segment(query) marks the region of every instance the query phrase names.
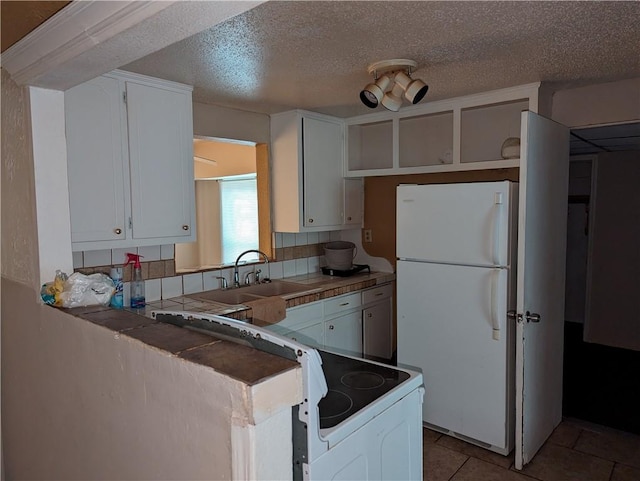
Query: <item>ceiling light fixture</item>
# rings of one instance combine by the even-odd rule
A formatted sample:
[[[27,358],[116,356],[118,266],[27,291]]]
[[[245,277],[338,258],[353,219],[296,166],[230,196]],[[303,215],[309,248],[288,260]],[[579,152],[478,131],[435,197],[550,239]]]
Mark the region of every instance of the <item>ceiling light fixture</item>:
[[[368,68],[368,73],[374,75],[374,83],[369,84],[360,92],[360,98],[364,105],[370,108],[376,108],[380,103],[389,110],[398,111],[402,105],[403,97],[413,104],[416,104],[422,100],[428,91],[428,87],[421,79],[411,79],[411,73],[417,66],[417,62],[407,59],[394,59],[381,61],[371,64]]]

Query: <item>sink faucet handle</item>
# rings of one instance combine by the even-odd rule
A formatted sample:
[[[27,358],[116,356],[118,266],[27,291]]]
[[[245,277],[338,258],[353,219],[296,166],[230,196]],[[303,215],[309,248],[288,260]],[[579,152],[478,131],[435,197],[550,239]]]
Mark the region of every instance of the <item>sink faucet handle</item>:
[[[250,277],[253,273],[254,272],[249,272],[245,275],[244,280],[244,284],[246,285],[250,285]]]
[[[227,289],[228,287],[228,283],[226,278],[221,276],[216,276],[216,280],[217,279],[221,280],[221,288],[223,289]]]
[[[260,283],[260,279],[261,269],[257,269],[255,272],[254,281],[255,284],[259,284]]]

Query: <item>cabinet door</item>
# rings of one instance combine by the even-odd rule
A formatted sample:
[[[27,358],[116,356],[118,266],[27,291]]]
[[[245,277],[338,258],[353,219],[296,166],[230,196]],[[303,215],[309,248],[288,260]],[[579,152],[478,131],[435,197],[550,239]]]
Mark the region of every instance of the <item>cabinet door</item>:
[[[344,224],[358,226],[362,225],[363,219],[363,180],[359,178],[344,178]]]
[[[368,358],[375,358],[390,359],[392,355],[392,338],[391,334],[392,314],[391,300],[388,299],[371,306],[363,310],[363,346],[364,356]]]
[[[325,348],[332,349],[349,355],[358,356],[362,356],[362,327],[361,310],[353,312],[324,322]]]
[[[343,155],[343,140],[342,125],[339,123],[303,117],[303,142],[304,198],[303,202],[304,222],[305,227],[333,226],[342,225],[343,205],[343,186],[342,177]]]
[[[126,170],[126,119],[122,91],[118,80],[110,77],[99,77],[65,91],[65,123],[67,142],[67,159],[72,242],[125,240],[126,236],[126,214],[128,199],[128,188]]]
[[[319,348],[324,347],[324,330],[322,321],[293,332],[287,336],[293,340],[304,344],[310,347]]]
[[[173,237],[185,237],[185,242],[195,238],[192,233],[195,229],[192,217],[194,210],[194,192],[191,95],[187,92],[127,82],[127,100],[133,229],[133,237],[137,239]]]

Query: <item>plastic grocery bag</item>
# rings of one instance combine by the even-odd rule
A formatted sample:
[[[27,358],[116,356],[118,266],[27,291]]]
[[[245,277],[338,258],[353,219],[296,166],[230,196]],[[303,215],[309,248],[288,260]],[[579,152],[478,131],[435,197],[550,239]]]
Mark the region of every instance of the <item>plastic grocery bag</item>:
[[[85,275],[77,272],[66,278],[65,274],[58,271],[54,282],[45,284],[41,290],[41,296],[45,303],[67,308],[96,305],[109,305],[111,298],[115,291],[115,285],[111,278],[105,274],[99,273],[89,275]]]

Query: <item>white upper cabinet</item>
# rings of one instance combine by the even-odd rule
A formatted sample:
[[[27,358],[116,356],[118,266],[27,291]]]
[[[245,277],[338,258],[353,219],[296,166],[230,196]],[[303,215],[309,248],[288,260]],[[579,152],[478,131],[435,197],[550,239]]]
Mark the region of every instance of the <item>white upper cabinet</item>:
[[[129,135],[129,147],[133,224],[133,238],[189,237],[191,233],[194,173],[193,175],[193,136],[191,102],[191,93],[127,82],[127,104]]]
[[[540,84],[536,83],[473,95],[407,107],[398,112],[382,112],[346,119],[347,156],[345,169],[347,177],[355,177],[518,167],[519,156],[502,157],[502,145],[509,138],[520,137],[520,114],[523,109],[538,113]]]
[[[361,219],[355,219],[350,203],[358,197],[352,189],[362,188],[362,184],[349,185],[348,199],[345,195],[345,186],[343,177],[344,155],[344,125],[341,119],[305,111],[298,110],[271,115],[271,154],[273,197],[273,227],[275,232],[306,232],[336,230],[361,224]],[[348,208],[352,213],[345,213]]]
[[[344,224],[352,226],[357,228],[362,226],[364,215],[364,186],[362,178],[344,178]]]
[[[72,241],[74,250],[87,250],[195,241],[195,215],[192,139],[193,135],[191,93],[190,87],[137,75],[116,71],[89,81],[65,92],[65,106]]]
[[[68,160],[67,164],[69,187],[72,242],[121,241],[127,238],[127,214],[130,203],[129,191],[127,183],[128,156],[127,145],[122,141],[126,136],[126,112],[118,79],[109,77],[99,77],[65,92],[65,116]]]
[[[328,226],[335,226],[342,224],[343,206],[342,168],[343,162],[343,123],[307,116],[301,118],[302,122],[303,174],[303,222],[305,227]]]

